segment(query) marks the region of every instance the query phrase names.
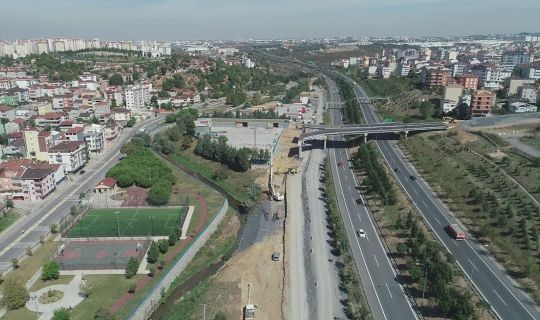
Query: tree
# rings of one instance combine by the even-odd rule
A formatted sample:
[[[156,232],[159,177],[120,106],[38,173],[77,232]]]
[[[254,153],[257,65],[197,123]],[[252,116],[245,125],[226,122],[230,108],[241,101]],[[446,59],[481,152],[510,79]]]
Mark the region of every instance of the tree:
[[[109,78],[109,84],[115,86],[120,86],[124,84],[124,80],[122,76],[120,74],[116,73]]]
[[[89,286],[87,282],[88,281],[82,280],[79,286],[79,292],[80,296],[85,297],[85,298],[90,296],[92,293],[92,287]]]
[[[60,266],[59,265],[56,261],[52,260],[43,265],[42,270],[41,279],[44,281],[52,280],[54,279],[58,279],[60,274],[59,273]]]
[[[158,246],[160,253],[164,254],[165,253],[168,251],[169,247],[168,241],[164,239],[158,241]]]
[[[139,263],[136,258],[132,257],[129,258],[125,272],[125,277],[129,279],[136,275],[137,271],[139,267]]]
[[[11,264],[13,269],[15,269],[19,268],[19,260],[17,258],[13,258],[12,260],[11,258]]]
[[[147,261],[150,263],[154,263],[158,261],[159,257],[159,250],[157,245],[155,241],[151,241],[153,242],[150,244],[149,250],[147,256]]]
[[[428,101],[425,101],[420,104],[420,111],[424,119],[429,119],[433,115],[434,109],[433,105]]]
[[[129,287],[128,289],[128,293],[135,293],[137,287],[136,283],[132,283]]]
[[[8,209],[14,208],[14,203],[12,199],[7,199],[5,204]]]
[[[55,309],[53,315],[52,320],[69,320],[70,318],[70,310],[67,308],[61,307],[63,308]]]
[[[13,310],[18,309],[25,306],[26,303],[30,297],[28,292],[26,288],[20,283],[10,279],[6,280],[3,286],[3,296],[1,300],[2,305],[9,310]]]
[[[58,233],[58,225],[56,224],[51,224],[50,227],[50,231],[53,235],[54,234]]]
[[[169,235],[168,242],[169,246],[173,246],[175,245],[177,240],[178,240],[178,238],[175,231],[174,231]]]
[[[132,117],[133,118],[129,118],[131,119],[127,121],[126,126],[127,127],[133,127],[135,125],[136,121],[136,119]]]
[[[32,249],[31,247],[27,247],[26,250],[26,255],[28,256],[32,256],[33,254]]]
[[[159,262],[159,268],[162,269],[163,269],[166,264],[165,260],[161,259]]]

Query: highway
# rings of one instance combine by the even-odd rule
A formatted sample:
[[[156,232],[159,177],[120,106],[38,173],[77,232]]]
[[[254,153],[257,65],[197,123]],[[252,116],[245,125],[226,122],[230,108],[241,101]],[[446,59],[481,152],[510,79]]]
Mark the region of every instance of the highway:
[[[506,273],[489,255],[488,251],[469,234],[467,235],[468,239],[464,241],[458,241],[451,239],[443,228],[451,223],[459,223],[449,210],[436,196],[425,182],[420,178],[412,181],[411,176],[419,176],[413,166],[407,161],[399,148],[393,141],[385,140],[376,140],[375,142],[385,160],[401,186],[414,205],[422,215],[429,226],[442,243],[453,255],[461,268],[484,298],[488,301],[498,318],[511,320],[516,319],[540,319],[540,314],[538,308],[531,298],[518,288],[516,283]],[[376,123],[380,121],[372,104],[362,104],[362,111],[367,123]],[[362,88],[355,84],[354,88],[356,95],[360,98],[368,98]]]
[[[353,171],[348,162],[349,157],[346,150],[342,148],[329,148],[329,155],[333,177],[341,213],[357,271],[362,281],[364,294],[370,307],[374,319],[417,319],[417,315],[413,309],[410,302],[401,285],[397,282],[395,271],[388,257],[385,249],[379,237],[367,207],[357,203],[357,199],[362,198],[359,192],[358,184]],[[336,87],[333,81],[327,79],[330,89],[330,102],[339,102],[340,98]],[[341,122],[342,116],[339,109],[332,109],[332,123],[338,126]],[[360,238],[357,232],[362,228],[366,234],[366,238]],[[332,137],[333,141],[343,140],[343,138]],[[338,166],[339,161],[343,163],[343,167]],[[366,203],[364,198],[361,203]]]
[[[79,194],[89,192],[103,178],[105,174],[119,159],[121,146],[142,129],[151,130],[164,118],[164,114],[155,118],[136,124],[133,128],[127,129],[119,136],[110,149],[105,150],[94,158],[85,166],[83,175],[76,174],[72,176],[73,181],[64,181],[60,189],[53,192],[48,198],[44,199],[38,207],[33,209],[27,216],[22,217],[12,226],[0,234],[0,273],[11,267],[11,259],[25,257],[26,247],[32,247],[39,242],[40,237],[49,233],[51,224],[56,224],[69,213],[71,207],[79,201]]]

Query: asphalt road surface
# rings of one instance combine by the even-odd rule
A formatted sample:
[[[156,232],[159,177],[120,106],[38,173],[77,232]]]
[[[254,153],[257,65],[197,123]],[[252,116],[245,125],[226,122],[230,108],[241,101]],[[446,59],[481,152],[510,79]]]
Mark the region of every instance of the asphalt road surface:
[[[540,319],[540,314],[537,306],[530,297],[518,288],[516,284],[504,270],[489,255],[486,249],[469,235],[466,241],[457,241],[449,237],[444,228],[451,223],[459,223],[451,213],[430,189],[426,183],[420,178],[412,181],[411,176],[419,176],[411,164],[405,159],[399,148],[393,141],[385,140],[377,140],[375,142],[385,160],[392,170],[399,183],[442,243],[454,256],[459,265],[481,294],[489,303],[496,314],[499,318],[511,320]],[[375,123],[380,121],[371,104],[363,104],[362,109],[367,123]],[[360,86],[354,85],[357,97],[368,97]],[[395,172],[395,168],[399,169],[399,172]]]
[[[374,319],[418,319],[412,307],[408,297],[405,293],[403,288],[397,280],[395,271],[383,246],[367,208],[364,204],[366,200],[360,195],[356,178],[349,163],[346,148],[329,148],[329,155],[339,206],[358,273],[361,277],[365,296],[370,307]],[[340,102],[338,90],[333,81],[328,80],[330,91],[330,100],[334,102]],[[337,125],[341,123],[341,111],[337,108],[332,108],[333,124]],[[364,229],[366,237],[359,237],[358,229]],[[337,137],[332,140],[335,144],[343,139]],[[337,165],[342,162],[342,166]]]
[[[63,188],[52,193],[38,208],[34,208],[28,215],[21,218],[12,226],[0,234],[0,273],[11,267],[11,259],[24,257],[27,247],[32,247],[39,241],[41,236],[47,234],[50,230],[50,225],[58,223],[61,219],[69,213],[71,207],[79,201],[78,195],[83,192],[85,193],[93,189],[96,185],[104,176],[106,172],[117,162],[120,157],[120,151],[121,146],[142,129],[151,130],[165,117],[161,115],[156,118],[139,123],[131,129],[125,129],[124,133],[120,136],[113,147],[104,151],[95,159],[85,166],[85,174],[76,176],[72,182],[68,181],[62,182],[70,184],[70,188]]]

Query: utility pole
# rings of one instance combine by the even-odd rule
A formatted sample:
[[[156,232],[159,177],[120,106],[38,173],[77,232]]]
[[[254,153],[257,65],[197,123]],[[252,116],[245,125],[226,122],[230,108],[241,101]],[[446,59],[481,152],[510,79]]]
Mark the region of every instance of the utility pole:
[[[119,221],[119,214],[120,212],[118,211],[113,212],[116,214],[117,230],[118,238],[120,238],[120,234]]]
[[[206,320],[206,304],[203,304],[203,320]]]

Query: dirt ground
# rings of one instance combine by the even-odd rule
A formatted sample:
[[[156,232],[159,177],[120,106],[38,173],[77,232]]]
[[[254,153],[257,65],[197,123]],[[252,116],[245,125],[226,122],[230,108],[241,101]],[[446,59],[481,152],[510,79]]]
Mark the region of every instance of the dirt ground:
[[[475,141],[479,138],[473,134],[469,133],[462,128],[458,126],[452,128],[450,132],[457,132],[456,140],[460,142],[462,144],[464,144]]]
[[[248,288],[251,284],[251,298],[250,303],[256,304],[256,319],[282,319],[283,271],[283,263],[281,258],[279,262],[272,261],[271,256],[273,252],[277,251],[282,252],[282,234],[279,233],[261,242],[255,244],[246,250],[236,253],[232,257],[215,277],[215,282],[213,286],[227,288],[226,292],[222,294],[228,296],[226,300],[219,301],[218,303],[226,302],[222,309],[226,309],[228,314],[232,316],[232,319],[242,319],[243,315],[243,307],[248,301]]]

